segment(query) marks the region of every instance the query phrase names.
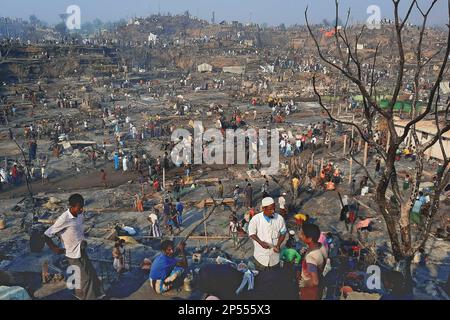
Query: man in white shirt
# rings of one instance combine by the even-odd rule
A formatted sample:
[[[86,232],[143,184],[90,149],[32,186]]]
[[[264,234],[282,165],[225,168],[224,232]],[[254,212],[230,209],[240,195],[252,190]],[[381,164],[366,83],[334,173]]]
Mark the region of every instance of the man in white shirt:
[[[0,191],[2,190],[3,186],[3,184],[7,182],[7,180],[6,171],[2,168],[0,168]]]
[[[161,237],[161,234],[158,221],[158,216],[159,212],[156,208],[155,211],[151,213],[148,217],[148,221],[150,222],[151,226],[151,233],[152,237],[158,238]]]
[[[275,203],[273,198],[268,197],[263,199],[262,204],[262,212],[254,216],[249,223],[248,233],[254,244],[254,252],[253,259],[258,270],[264,270],[271,269],[279,265],[280,257],[280,247],[285,239],[287,230],[284,219],[282,216],[275,212]]]
[[[83,213],[84,209],[84,199],[80,194],[75,194],[69,197],[69,204],[70,208],[60,216],[52,226],[45,231],[44,235],[44,239],[49,248],[56,254],[65,254],[70,265],[74,268],[75,272],[79,271],[79,283],[74,282],[76,286],[75,293],[76,297],[81,300],[94,300],[101,299],[105,297],[100,281],[97,276],[96,272],[86,252],[87,246],[84,236],[84,229],[83,225],[84,219]],[[60,237],[65,249],[61,248],[54,244],[52,238],[56,235]]]
[[[300,139],[297,139],[296,142],[296,154],[297,154],[301,152],[302,143]]]
[[[282,139],[280,142],[280,149],[282,153],[285,153],[286,147],[286,140]]]

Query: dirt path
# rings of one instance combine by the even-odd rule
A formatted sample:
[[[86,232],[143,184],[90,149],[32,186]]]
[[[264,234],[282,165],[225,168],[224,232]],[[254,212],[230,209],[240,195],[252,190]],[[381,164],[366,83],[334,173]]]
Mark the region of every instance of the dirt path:
[[[41,192],[51,193],[58,192],[65,192],[74,190],[91,189],[89,188],[103,187],[101,180],[100,170],[103,169],[107,172],[107,178],[108,188],[113,188],[124,184],[130,180],[136,180],[139,175],[135,172],[129,172],[123,175],[122,171],[116,171],[108,165],[96,166],[96,171],[69,176],[70,175],[65,175],[59,178],[55,178],[47,182],[41,183],[41,180],[35,181],[31,184],[32,191],[35,195]],[[23,184],[18,187],[8,187],[7,189],[0,193],[0,199],[19,198],[28,195],[28,190],[26,184]]]

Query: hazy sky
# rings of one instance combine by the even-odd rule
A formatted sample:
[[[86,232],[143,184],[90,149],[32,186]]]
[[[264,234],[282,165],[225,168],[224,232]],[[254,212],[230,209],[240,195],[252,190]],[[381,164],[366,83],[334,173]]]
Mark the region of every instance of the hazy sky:
[[[114,21],[123,18],[130,18],[134,16],[147,16],[157,12],[165,13],[169,11],[175,14],[188,10],[191,14],[210,21],[213,11],[215,11],[216,22],[236,20],[243,22],[254,22],[261,23],[265,22],[270,25],[304,23],[304,10],[309,4],[311,20],[319,23],[325,19],[331,21],[334,17],[334,0],[39,0],[1,0],[0,16],[27,18],[32,14],[43,20],[52,23],[60,22],[59,14],[64,13],[69,5],[76,4],[81,8],[82,21],[91,21],[96,18],[106,21]],[[381,9],[382,18],[392,18],[392,0],[340,0],[343,15],[348,7],[352,7],[352,16],[355,21],[366,21],[369,16],[366,11],[369,5],[378,5]],[[439,0],[430,18],[430,24],[441,24],[446,23],[447,1]],[[402,0],[404,8],[412,0]],[[419,0],[424,5],[431,2],[430,0]],[[417,21],[418,15],[414,15],[412,21]]]

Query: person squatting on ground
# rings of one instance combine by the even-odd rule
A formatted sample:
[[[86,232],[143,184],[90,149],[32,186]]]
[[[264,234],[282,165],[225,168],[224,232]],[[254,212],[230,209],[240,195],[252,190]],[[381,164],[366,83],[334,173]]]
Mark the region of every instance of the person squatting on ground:
[[[175,249],[173,241],[166,240],[161,243],[161,252],[154,260],[151,267],[149,281],[150,279],[150,285],[157,294],[162,294],[168,292],[181,281],[188,265],[188,264],[185,252],[185,242],[181,242]],[[175,257],[177,253],[181,253],[182,259],[178,261]]]

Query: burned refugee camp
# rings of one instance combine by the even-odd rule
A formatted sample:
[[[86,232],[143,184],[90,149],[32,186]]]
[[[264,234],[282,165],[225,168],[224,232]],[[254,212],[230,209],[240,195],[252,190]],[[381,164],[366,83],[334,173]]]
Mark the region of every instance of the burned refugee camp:
[[[361,0],[237,1],[154,1],[132,0],[96,1],[78,0],[68,7],[63,2],[19,0],[3,2],[0,12],[0,300],[160,300],[183,301],[170,312],[212,318],[220,311],[233,315],[264,315],[274,312],[267,300],[450,300],[450,0]],[[239,305],[229,305],[227,309],[188,304],[206,300],[225,301],[240,300]]]

